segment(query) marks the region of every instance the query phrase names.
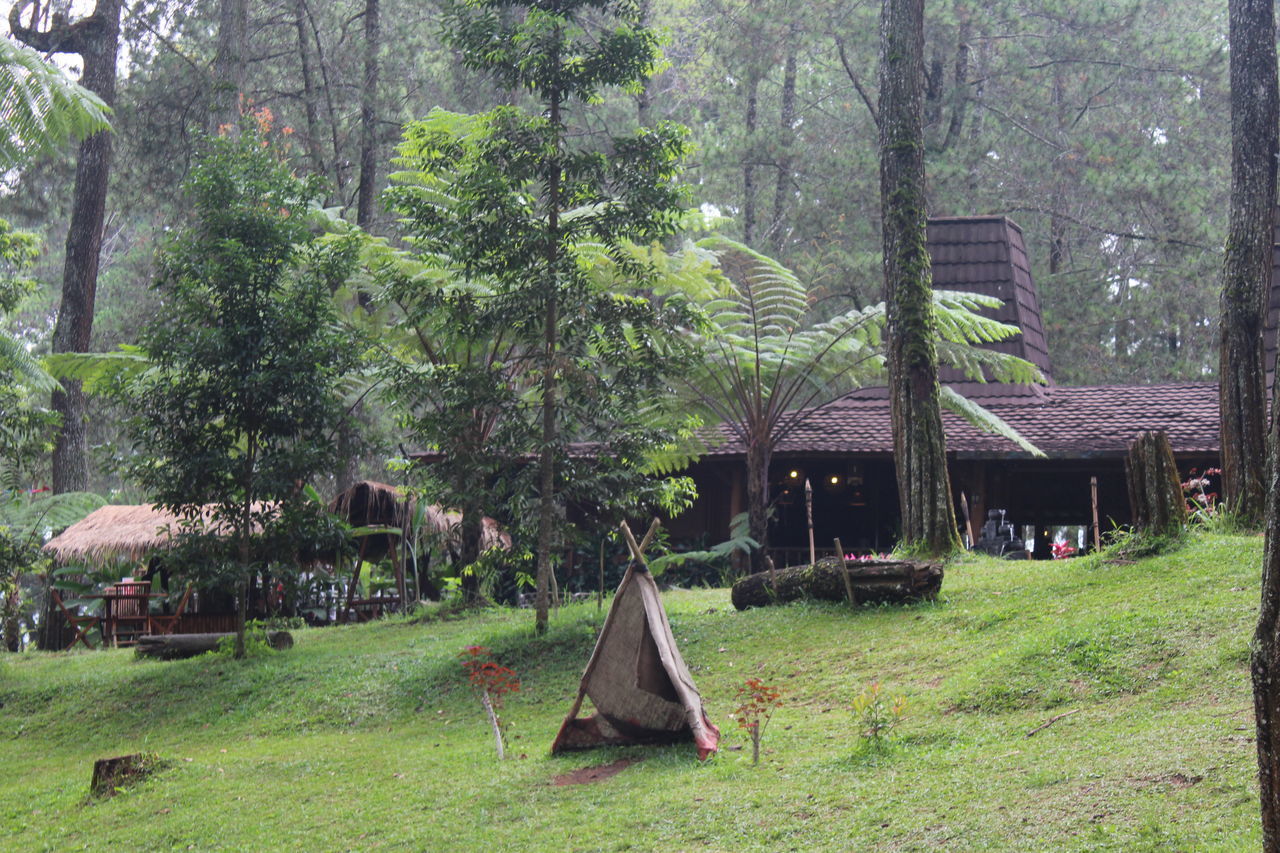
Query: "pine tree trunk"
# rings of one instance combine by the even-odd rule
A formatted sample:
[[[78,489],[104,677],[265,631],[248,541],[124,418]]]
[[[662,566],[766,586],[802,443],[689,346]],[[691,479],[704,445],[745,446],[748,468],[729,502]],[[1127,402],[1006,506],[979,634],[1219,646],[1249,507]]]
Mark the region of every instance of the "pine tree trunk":
[[[90,346],[107,194],[112,156],[112,134],[101,131],[80,143],[71,214],[67,236],[61,302],[52,340],[52,352],[87,352]],[[84,65],[80,82],[110,106],[115,104],[117,58],[122,0],[99,0],[92,15],[69,24],[54,15],[55,25],[49,32],[23,27],[17,17],[21,8],[16,6],[9,19],[15,37],[37,50],[80,54]],[[78,381],[64,381],[61,389],[52,394],[52,407],[61,416],[61,428],[55,442],[52,463],[53,488],[56,493],[88,489],[87,441],[85,427],[86,400]],[[61,613],[46,613],[51,620],[60,624]]]
[[[1251,671],[1254,702],[1263,840],[1263,850],[1269,853],[1280,853],[1280,466],[1272,464],[1267,467],[1267,496],[1264,527],[1265,537],[1260,611],[1251,652]],[[1268,446],[1273,459],[1280,450],[1280,422],[1273,417],[1268,436]],[[1272,411],[1276,409],[1277,399],[1273,388]]]
[[[1172,447],[1165,432],[1141,432],[1129,446],[1125,462],[1126,473],[1133,523],[1137,529],[1156,535],[1175,535],[1183,529],[1186,519],[1185,503]]]
[[[1265,409],[1265,383],[1262,336],[1272,271],[1273,218],[1276,199],[1277,155],[1280,150],[1280,94],[1278,90],[1273,0],[1233,0],[1229,3],[1232,136],[1232,183],[1229,223],[1222,274],[1220,322],[1220,372],[1221,461],[1223,497],[1229,509],[1246,525],[1259,526],[1264,509]]]
[[[759,75],[753,72],[747,84],[747,98],[744,128],[745,134],[743,173],[743,192],[742,215],[743,242],[750,246],[754,244],[756,225],[756,185],[755,180],[756,136],[758,108]]]
[[[365,46],[364,67],[364,83],[361,95],[361,124],[360,169],[357,199],[357,224],[368,231],[372,223],[377,175],[378,152],[377,147],[377,93],[379,81],[380,15],[379,0],[365,0],[364,25]]]
[[[778,143],[782,147],[777,158],[778,170],[775,187],[772,217],[769,232],[770,247],[775,255],[780,255],[785,245],[786,219],[789,198],[792,192],[795,133],[797,62],[795,43],[796,35],[793,27],[788,36],[788,48],[785,62],[779,119]]]
[[[923,0],[884,0],[881,22],[879,125],[881,161],[881,192],[889,385],[896,466],[904,544],[928,554],[942,555],[960,548],[946,465],[945,442],[941,418],[930,261],[927,249],[922,101],[924,80],[923,45]]]
[[[248,0],[220,0],[216,51],[214,62],[214,75],[208,120],[209,133],[216,133],[220,127],[227,126],[236,132],[247,75]]]

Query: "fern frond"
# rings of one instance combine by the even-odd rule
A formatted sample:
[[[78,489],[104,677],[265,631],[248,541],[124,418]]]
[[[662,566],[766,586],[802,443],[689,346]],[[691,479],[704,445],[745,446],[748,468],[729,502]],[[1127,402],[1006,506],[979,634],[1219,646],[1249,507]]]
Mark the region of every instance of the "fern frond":
[[[105,388],[118,379],[135,376],[150,368],[152,363],[146,354],[136,346],[122,345],[118,350],[104,353],[60,353],[44,357],[44,366],[54,378],[82,381],[84,392],[92,394]]]
[[[0,137],[0,171],[7,171],[36,155],[50,150],[68,139],[80,139],[111,128],[106,117],[111,111],[98,96],[73,81],[59,69],[46,62],[32,49],[7,39],[0,39]]]
[[[1013,442],[1026,451],[1036,457],[1043,458],[1045,454],[996,414],[965,398],[949,387],[943,386],[941,390],[940,404],[949,410],[960,416],[973,426],[985,432],[1003,437]]]

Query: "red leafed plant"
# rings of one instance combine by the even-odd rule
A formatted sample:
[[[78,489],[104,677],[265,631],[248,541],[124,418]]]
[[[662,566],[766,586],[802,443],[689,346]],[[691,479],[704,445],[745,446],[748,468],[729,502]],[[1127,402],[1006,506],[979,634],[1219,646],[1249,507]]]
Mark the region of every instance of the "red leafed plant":
[[[739,726],[750,734],[753,747],[753,765],[758,764],[760,743],[763,731],[776,708],[783,704],[780,698],[781,694],[779,690],[766,684],[759,678],[749,678],[738,690],[738,695],[743,701],[734,714]]]
[[[498,713],[503,695],[520,691],[520,681],[515,671],[494,661],[488,648],[476,645],[464,647],[459,655],[471,686],[479,697],[488,717],[494,733],[497,752],[500,760],[505,757],[505,735],[502,721]]]
[[[1053,559],[1058,560],[1066,559],[1075,554],[1077,549],[1073,546],[1065,542],[1055,542],[1052,543],[1051,548]]]

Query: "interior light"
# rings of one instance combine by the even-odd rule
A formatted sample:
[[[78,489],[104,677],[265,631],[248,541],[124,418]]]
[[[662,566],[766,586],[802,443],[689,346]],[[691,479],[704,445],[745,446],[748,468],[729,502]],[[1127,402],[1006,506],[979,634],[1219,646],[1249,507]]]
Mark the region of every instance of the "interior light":
[[[794,469],[789,472],[789,477],[792,479],[798,479],[799,475],[799,471]]]
[[[839,477],[834,475],[830,477],[830,483],[833,485],[839,485]]]

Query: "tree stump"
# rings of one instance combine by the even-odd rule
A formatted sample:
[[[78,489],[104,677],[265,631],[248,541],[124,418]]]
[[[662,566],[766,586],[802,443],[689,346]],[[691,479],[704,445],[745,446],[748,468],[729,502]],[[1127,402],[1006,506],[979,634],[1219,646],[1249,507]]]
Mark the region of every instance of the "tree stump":
[[[1134,527],[1139,530],[1156,535],[1177,535],[1186,523],[1186,505],[1172,448],[1166,434],[1161,431],[1146,431],[1138,434],[1129,447],[1125,462],[1127,483]]]
[[[148,776],[162,768],[164,764],[156,753],[139,753],[96,760],[94,764],[90,789],[91,795],[95,797],[113,796],[118,789],[140,782]]]
[[[738,609],[784,603],[803,598],[837,601],[847,601],[847,587],[851,587],[855,603],[900,603],[935,599],[943,579],[943,569],[941,563],[906,561],[866,561],[850,562],[846,571],[839,558],[829,556],[812,565],[791,567],[750,575],[734,584],[731,594],[733,604]]]
[[[144,635],[139,638],[135,647],[135,656],[168,660],[193,657],[217,649],[221,639],[229,637],[234,638],[235,633],[200,633],[202,634]],[[293,638],[288,631],[268,631],[266,635],[268,645],[279,652],[293,647]]]

